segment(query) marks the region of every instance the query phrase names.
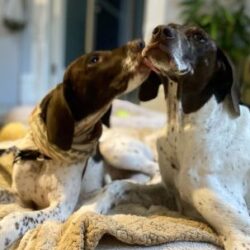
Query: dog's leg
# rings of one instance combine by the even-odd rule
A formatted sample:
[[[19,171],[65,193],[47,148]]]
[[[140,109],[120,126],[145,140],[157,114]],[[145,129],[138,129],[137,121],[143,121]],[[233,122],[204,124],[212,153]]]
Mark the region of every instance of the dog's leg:
[[[72,204],[68,204],[64,201],[53,203],[52,202],[51,206],[45,209],[37,211],[29,211],[15,212],[4,217],[0,222],[0,249],[5,249],[11,245],[15,241],[22,236],[29,230],[36,227],[37,225],[41,224],[46,220],[50,220],[63,221],[68,218],[73,209]]]
[[[6,248],[23,235],[30,229],[34,228],[46,220],[64,221],[73,211],[79,196],[81,181],[81,175],[84,165],[80,163],[69,167],[67,166],[63,166],[59,167],[51,162],[48,162],[48,167],[46,173],[42,175],[43,180],[47,180],[42,182],[43,186],[44,187],[38,186],[41,190],[41,194],[48,197],[48,201],[49,205],[44,210],[15,212],[4,217],[0,222],[0,248],[1,250]],[[31,197],[35,199],[37,193],[32,193]],[[22,170],[25,168],[21,168],[18,170]]]
[[[152,206],[161,206],[174,210],[176,209],[175,200],[169,192],[169,194],[162,184],[146,185],[139,184],[130,182],[125,180],[115,181],[110,184],[103,189],[101,193],[99,193],[85,204],[81,207],[80,212],[92,211],[103,214],[108,214],[118,206],[126,204],[136,204],[147,209],[148,209]]]
[[[10,204],[4,204],[0,206],[0,220],[7,216],[9,214],[16,212],[27,211],[31,211],[31,209],[22,207],[18,204],[16,203],[12,203]]]
[[[196,209],[209,224],[213,226],[217,232],[221,235],[226,250],[245,250],[250,249],[250,219],[245,201],[243,197],[237,192],[230,191],[224,188],[221,183],[217,180],[206,180],[206,183],[213,183],[213,186],[208,184],[198,188],[194,188],[186,187],[185,191],[187,196],[191,197],[190,201]],[[187,191],[189,190],[192,192]]]
[[[101,142],[99,147],[102,155],[105,161],[110,165],[115,168],[120,169],[141,172],[147,174],[145,175],[153,176],[156,172],[159,167],[157,163],[154,159],[153,151],[145,144],[139,140],[128,136],[124,136],[120,136],[107,139],[103,142]]]
[[[17,198],[16,194],[10,190],[6,189],[1,189],[0,187],[0,204],[6,204],[16,202]]]

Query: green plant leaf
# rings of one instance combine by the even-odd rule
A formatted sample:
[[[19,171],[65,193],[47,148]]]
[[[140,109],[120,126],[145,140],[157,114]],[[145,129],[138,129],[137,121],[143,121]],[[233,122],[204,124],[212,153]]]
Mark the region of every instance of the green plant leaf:
[[[236,6],[240,6],[236,9],[227,5],[223,6],[219,0],[212,0],[211,3],[210,8],[204,10],[204,6],[205,0],[181,0],[182,13],[182,17],[184,21],[189,23],[193,23],[200,26],[205,29],[216,42],[220,46],[229,53],[233,60],[237,61],[247,56],[250,52],[250,16],[248,16],[247,10],[245,6],[246,0],[233,0],[232,5]]]

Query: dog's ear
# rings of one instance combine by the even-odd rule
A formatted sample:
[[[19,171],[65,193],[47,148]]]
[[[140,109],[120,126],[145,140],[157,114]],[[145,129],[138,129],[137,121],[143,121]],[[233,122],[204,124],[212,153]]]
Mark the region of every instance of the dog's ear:
[[[219,48],[217,50],[217,67],[215,91],[216,91],[215,95],[220,98],[220,96],[225,97],[225,95],[229,95],[232,106],[234,112],[237,116],[240,115],[240,107],[239,109],[240,96],[239,83],[238,78],[235,71],[235,68],[232,62],[226,54]]]
[[[47,129],[47,136],[50,143],[54,144],[63,150],[69,150],[72,144],[74,131],[74,119],[71,112],[64,95],[63,86],[64,85],[60,84],[46,97],[41,104],[42,116],[45,122]]]
[[[112,104],[110,107],[102,117],[101,120],[104,125],[109,128],[110,128],[110,118],[112,111]]]
[[[160,77],[154,72],[152,70],[148,78],[144,81],[140,87],[139,92],[139,97],[140,101],[148,101],[157,97],[160,84],[161,84],[161,80]]]

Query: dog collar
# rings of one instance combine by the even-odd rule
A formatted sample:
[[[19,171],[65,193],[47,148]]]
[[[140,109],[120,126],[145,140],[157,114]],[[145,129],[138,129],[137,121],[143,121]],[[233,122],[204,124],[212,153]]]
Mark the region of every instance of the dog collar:
[[[30,161],[28,160],[39,161],[50,160],[52,159],[48,156],[44,154],[43,154],[37,150],[32,150],[28,149],[26,150],[19,150],[16,154],[14,159],[14,163],[18,162],[19,161]]]

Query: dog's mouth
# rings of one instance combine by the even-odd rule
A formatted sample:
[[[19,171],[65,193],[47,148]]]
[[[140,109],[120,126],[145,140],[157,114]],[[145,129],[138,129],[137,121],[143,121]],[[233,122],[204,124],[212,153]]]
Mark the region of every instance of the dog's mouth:
[[[145,45],[142,46],[144,47],[139,47],[133,48],[130,47],[126,58],[124,62],[124,67],[129,73],[136,74],[149,74],[150,70],[150,68],[145,65],[143,55],[142,57],[142,52],[144,48]]]
[[[180,76],[187,74],[191,71],[192,71],[190,65],[187,65],[180,60],[180,55],[174,51],[168,46],[162,43],[157,41],[158,42],[152,42],[146,46],[143,50],[142,55],[144,59],[144,64],[152,70],[158,74],[168,75],[171,76],[171,75]]]
[[[134,47],[128,49],[127,55],[123,62],[123,66],[122,70],[124,76],[125,74],[125,80],[126,78],[128,83],[127,87],[127,90],[121,94],[125,94],[133,90],[142,84],[148,77],[150,75],[151,69],[145,65],[144,60],[142,56],[142,51],[144,47],[136,46],[138,47],[132,48]]]
[[[138,70],[140,72],[150,72],[148,71],[153,70],[145,63],[145,59],[146,58],[142,57],[141,53],[140,53],[137,58],[138,64],[136,70]]]
[[[153,71],[158,74],[160,74],[161,73],[159,69],[155,66],[154,65],[147,57],[144,57],[143,60],[144,65],[146,66]]]

